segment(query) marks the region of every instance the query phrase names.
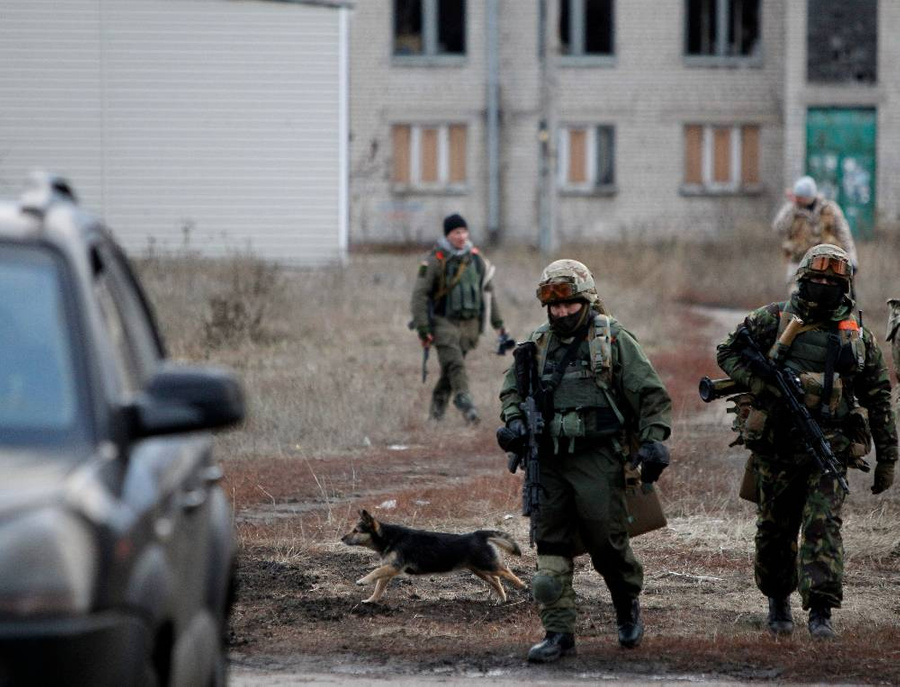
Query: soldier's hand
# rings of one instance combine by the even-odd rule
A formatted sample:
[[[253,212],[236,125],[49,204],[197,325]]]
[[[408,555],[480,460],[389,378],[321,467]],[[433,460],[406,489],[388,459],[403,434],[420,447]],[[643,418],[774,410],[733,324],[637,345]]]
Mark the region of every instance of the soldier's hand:
[[[527,433],[527,429],[522,419],[518,418],[514,418],[507,423],[507,426],[513,434],[517,437],[524,437]]]
[[[658,480],[662,472],[670,463],[670,459],[669,452],[665,445],[660,442],[650,441],[643,442],[637,454],[638,461],[641,466],[641,481],[647,484],[652,483]]]
[[[434,339],[433,335],[429,327],[423,326],[417,327],[417,331],[422,347],[428,347],[433,343]]]
[[[874,482],[871,490],[873,494],[879,494],[885,491],[892,486],[894,479],[894,470],[895,462],[882,461],[877,463],[874,471]]]

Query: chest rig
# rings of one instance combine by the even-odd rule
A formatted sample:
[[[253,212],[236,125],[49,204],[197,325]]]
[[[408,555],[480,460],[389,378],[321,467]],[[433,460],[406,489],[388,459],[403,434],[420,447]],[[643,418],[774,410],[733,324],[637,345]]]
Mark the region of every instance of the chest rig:
[[[593,439],[618,435],[624,428],[624,418],[616,402],[612,384],[613,346],[614,337],[610,317],[598,313],[589,324],[586,338],[580,342],[574,356],[566,356],[568,346],[552,334],[549,323],[544,324],[536,330],[533,336],[537,349],[537,368],[540,372],[542,387],[552,409],[545,417],[548,436],[552,438],[555,453],[560,453],[560,439],[568,439],[568,452],[573,454],[578,438]]]
[[[441,250],[435,254],[440,264],[439,286],[434,298],[437,305],[438,313],[452,319],[471,319],[479,316],[482,308],[482,299],[481,288],[482,272],[479,258],[475,249],[470,253],[460,257],[453,256],[447,257]]]

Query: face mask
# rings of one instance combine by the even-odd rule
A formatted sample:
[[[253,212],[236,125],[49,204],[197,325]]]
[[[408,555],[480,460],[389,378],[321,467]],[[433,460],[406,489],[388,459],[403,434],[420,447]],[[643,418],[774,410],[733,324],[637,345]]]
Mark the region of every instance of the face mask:
[[[799,295],[805,301],[816,311],[829,311],[836,310],[841,304],[844,294],[844,288],[836,284],[824,284],[803,280],[799,286]]]
[[[585,303],[580,310],[572,314],[561,317],[555,318],[548,313],[551,329],[554,333],[563,338],[567,338],[575,333],[585,322],[589,308]]]

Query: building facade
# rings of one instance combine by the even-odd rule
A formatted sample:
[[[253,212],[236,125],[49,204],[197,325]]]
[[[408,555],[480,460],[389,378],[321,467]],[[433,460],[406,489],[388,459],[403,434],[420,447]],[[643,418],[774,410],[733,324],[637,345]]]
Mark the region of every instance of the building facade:
[[[900,198],[889,182],[900,160],[890,159],[900,122],[895,114],[898,78],[878,66],[892,64],[894,47],[885,37],[900,24],[900,8],[884,0],[524,0],[369,0],[357,3],[351,25],[351,240],[357,243],[427,241],[440,232],[440,219],[449,212],[462,212],[480,242],[488,237],[552,247],[559,242],[623,236],[726,235],[750,224],[769,223],[794,178],[807,170],[820,178],[824,190],[857,209],[848,213],[856,231],[866,235],[878,221],[894,221],[900,214]]]

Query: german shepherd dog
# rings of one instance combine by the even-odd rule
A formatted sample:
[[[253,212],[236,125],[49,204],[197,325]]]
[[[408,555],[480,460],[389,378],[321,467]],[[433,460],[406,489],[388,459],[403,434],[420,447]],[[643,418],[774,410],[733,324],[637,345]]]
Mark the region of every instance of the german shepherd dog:
[[[501,559],[498,548],[517,556],[522,555],[519,546],[508,534],[498,531],[482,530],[460,535],[425,531],[379,522],[365,510],[361,510],[359,521],[351,532],[341,538],[341,542],[351,546],[362,546],[373,550],[381,556],[381,565],[364,577],[356,581],[357,586],[375,583],[374,593],[362,603],[376,603],[382,596],[389,580],[402,573],[416,575],[446,573],[458,570],[468,570],[489,584],[502,602],[506,602],[506,595],[499,578],[504,578],[518,588],[525,588],[526,584],[511,571]]]

